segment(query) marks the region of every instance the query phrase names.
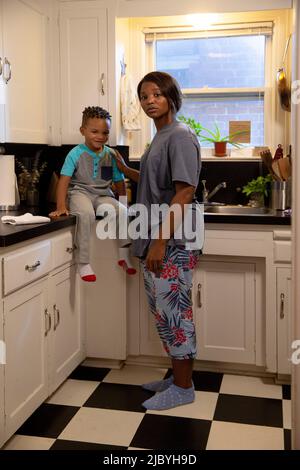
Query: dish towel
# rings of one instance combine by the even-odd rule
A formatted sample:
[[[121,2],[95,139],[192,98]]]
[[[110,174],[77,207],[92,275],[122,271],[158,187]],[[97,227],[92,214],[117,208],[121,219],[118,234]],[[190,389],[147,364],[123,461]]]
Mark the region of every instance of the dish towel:
[[[3,216],[1,217],[1,221],[6,224],[17,225],[33,224],[44,223],[50,222],[52,220],[50,218],[42,216],[34,216],[34,215],[30,213],[26,213],[20,216]]]
[[[123,127],[126,131],[133,131],[141,129],[140,114],[140,105],[138,97],[132,82],[132,79],[130,75],[123,75],[121,78],[121,115]]]

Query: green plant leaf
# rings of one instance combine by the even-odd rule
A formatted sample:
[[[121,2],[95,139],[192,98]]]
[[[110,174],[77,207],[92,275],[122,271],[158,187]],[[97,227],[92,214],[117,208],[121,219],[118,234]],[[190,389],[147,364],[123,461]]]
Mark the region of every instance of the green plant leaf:
[[[245,131],[239,131],[222,137],[219,126],[215,121],[214,125],[215,131],[202,126],[199,122],[195,121],[195,119],[191,118],[187,118],[181,114],[178,119],[188,125],[195,133],[199,138],[201,142],[208,142],[212,143],[217,142],[227,142],[237,148],[241,148],[243,144],[234,141],[234,137],[245,133]]]
[[[259,193],[268,196],[268,183],[272,181],[272,177],[269,173],[267,176],[260,176],[255,179],[250,180],[247,184],[243,187],[242,192],[248,196],[249,196],[254,193]]]

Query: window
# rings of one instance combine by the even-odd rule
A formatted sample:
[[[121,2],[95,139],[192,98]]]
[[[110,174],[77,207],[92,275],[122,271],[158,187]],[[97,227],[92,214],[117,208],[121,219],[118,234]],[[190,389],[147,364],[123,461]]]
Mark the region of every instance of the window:
[[[149,28],[145,33],[146,42],[153,61],[151,65],[157,70],[168,72],[176,78],[183,92],[184,98],[182,108],[179,113],[187,117],[191,117],[198,121],[205,127],[213,130],[215,121],[226,136],[229,132],[229,121],[251,121],[251,146],[257,146],[264,145],[266,140],[265,118],[267,77],[266,70],[267,65],[268,43],[271,39],[272,31],[272,22],[265,24],[243,25],[222,25],[222,30],[217,30],[201,32],[187,31],[162,31],[158,28]]]

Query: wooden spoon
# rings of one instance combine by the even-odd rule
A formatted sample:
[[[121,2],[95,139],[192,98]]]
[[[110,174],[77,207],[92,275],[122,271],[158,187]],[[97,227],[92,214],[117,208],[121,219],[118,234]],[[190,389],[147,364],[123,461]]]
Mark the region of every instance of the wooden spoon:
[[[271,150],[265,150],[260,153],[262,161],[268,170],[269,172],[275,180],[279,180],[280,179],[274,171],[272,167],[272,155],[270,151]]]
[[[280,170],[278,162],[280,160],[276,160],[272,162],[272,169],[277,178],[277,180],[281,181],[283,180]]]
[[[291,169],[290,165],[289,158],[285,157],[280,159],[276,162],[278,162],[278,166],[283,180],[286,181],[291,175]]]

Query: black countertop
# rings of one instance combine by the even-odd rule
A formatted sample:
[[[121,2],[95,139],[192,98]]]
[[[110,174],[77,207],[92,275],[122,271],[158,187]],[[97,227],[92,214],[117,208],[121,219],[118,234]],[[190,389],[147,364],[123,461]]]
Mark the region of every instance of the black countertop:
[[[47,223],[24,225],[18,225],[14,226],[0,222],[0,247],[5,247],[31,239],[64,228],[75,225],[76,221],[76,216],[62,216]],[[211,223],[257,225],[281,225],[290,226],[291,222],[291,216],[285,216],[283,212],[277,211],[276,215],[272,214],[251,215],[231,214],[211,214],[205,213],[204,216],[205,223]],[[40,215],[47,216],[51,209],[47,208],[30,208],[26,207],[17,211],[0,211],[0,220],[3,215],[21,215],[29,211],[34,215]]]
[[[263,225],[291,225],[291,216],[285,215],[283,211],[276,211],[275,213],[265,214],[227,214],[204,213],[204,219],[205,223],[239,224],[243,224],[250,225],[248,224]]]
[[[28,207],[22,208],[16,211],[0,211],[0,247],[5,247],[56,231],[76,224],[76,216],[62,216],[56,219],[52,219],[50,222],[37,224],[19,225],[15,225],[5,224],[1,221],[1,217],[5,215],[10,215],[17,216],[25,214],[27,212],[37,215],[47,216],[50,211],[48,208],[30,208]]]

